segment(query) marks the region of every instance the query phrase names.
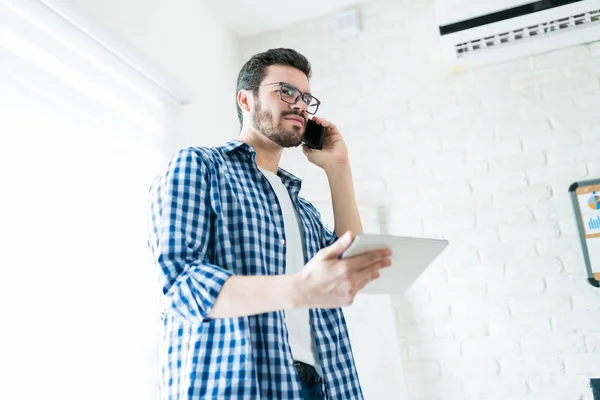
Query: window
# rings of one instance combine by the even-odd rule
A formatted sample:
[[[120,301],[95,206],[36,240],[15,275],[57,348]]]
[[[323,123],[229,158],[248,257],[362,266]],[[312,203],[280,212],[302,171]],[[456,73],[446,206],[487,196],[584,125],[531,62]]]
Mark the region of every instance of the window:
[[[39,398],[84,399],[154,399],[158,374],[155,351],[158,340],[158,304],[160,291],[147,247],[146,198],[149,184],[166,161],[163,153],[180,105],[184,102],[128,62],[43,2],[27,0],[0,0],[0,280],[1,287],[0,364],[4,364],[0,397],[14,400]]]

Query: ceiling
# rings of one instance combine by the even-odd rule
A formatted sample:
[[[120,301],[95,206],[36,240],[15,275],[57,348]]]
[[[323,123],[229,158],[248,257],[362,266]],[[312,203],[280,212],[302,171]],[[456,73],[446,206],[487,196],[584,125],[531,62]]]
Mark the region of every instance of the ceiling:
[[[279,0],[205,0],[214,10],[217,15],[226,26],[240,36],[247,36],[280,29],[290,25],[336,12],[370,0],[305,0],[301,1]]]

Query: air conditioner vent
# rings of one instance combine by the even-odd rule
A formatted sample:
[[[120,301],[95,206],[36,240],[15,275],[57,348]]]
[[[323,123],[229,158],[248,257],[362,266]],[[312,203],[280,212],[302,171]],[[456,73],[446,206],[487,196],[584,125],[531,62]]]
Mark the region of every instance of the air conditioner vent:
[[[595,10],[582,13],[559,19],[549,21],[534,25],[497,34],[493,36],[489,36],[454,45],[454,49],[458,58],[463,58],[484,50],[516,42],[530,40],[533,38],[546,37],[553,34],[565,32],[571,30],[600,24],[600,10]]]

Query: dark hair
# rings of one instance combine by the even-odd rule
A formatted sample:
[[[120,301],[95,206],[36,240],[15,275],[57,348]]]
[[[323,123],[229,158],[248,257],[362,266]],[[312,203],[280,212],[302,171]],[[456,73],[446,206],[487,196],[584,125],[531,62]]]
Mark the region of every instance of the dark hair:
[[[254,55],[245,63],[240,72],[237,80],[236,97],[240,90],[252,88],[253,95],[257,95],[259,86],[265,77],[267,67],[274,65],[281,65],[290,66],[301,71],[310,79],[311,75],[311,66],[307,58],[293,49],[281,48],[270,49],[265,52]],[[243,120],[242,110],[236,100],[237,114],[241,126]]]

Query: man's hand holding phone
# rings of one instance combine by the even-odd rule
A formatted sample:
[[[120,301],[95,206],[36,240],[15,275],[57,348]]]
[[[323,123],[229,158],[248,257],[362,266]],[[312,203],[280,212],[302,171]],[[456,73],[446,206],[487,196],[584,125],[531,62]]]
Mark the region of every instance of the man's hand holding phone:
[[[345,143],[339,130],[335,124],[323,118],[315,117],[311,118],[313,122],[307,122],[307,129],[310,124],[316,124],[326,129],[325,132],[322,149],[318,150],[312,149],[305,144],[303,147],[303,152],[310,162],[326,170],[331,167],[339,165],[349,165],[348,151]]]

